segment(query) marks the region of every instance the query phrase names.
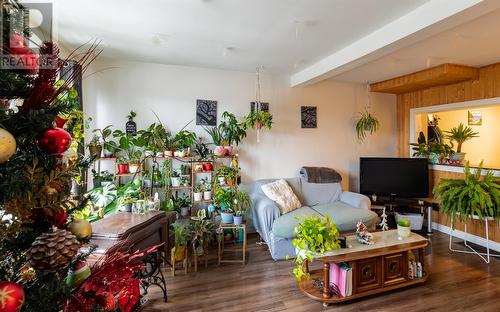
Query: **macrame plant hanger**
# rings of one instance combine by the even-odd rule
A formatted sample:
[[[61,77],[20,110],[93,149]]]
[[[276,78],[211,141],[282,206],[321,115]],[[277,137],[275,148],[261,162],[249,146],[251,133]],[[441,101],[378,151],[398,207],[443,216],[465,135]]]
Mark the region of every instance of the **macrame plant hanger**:
[[[256,85],[255,104],[255,113],[259,113],[261,109],[261,102],[260,77],[260,73],[261,67],[257,67],[256,70]],[[260,143],[260,132],[261,128],[260,121],[258,122],[260,123],[255,126],[257,132],[256,135],[257,139],[257,143]]]

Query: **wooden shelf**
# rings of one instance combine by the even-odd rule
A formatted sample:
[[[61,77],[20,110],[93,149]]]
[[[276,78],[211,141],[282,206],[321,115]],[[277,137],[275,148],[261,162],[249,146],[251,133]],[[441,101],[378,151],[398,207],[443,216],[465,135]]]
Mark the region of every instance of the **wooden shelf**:
[[[114,157],[99,157],[101,158],[96,158],[95,161],[100,160],[112,160],[114,161],[118,158]]]
[[[331,298],[327,298],[323,297],[323,289],[315,287],[312,284],[314,279],[322,279],[323,275],[323,270],[319,269],[310,271],[311,280],[308,280],[299,282],[299,288],[309,297],[315,300],[324,302],[325,303],[338,303],[355,299],[388,291],[420,284],[425,283],[427,279],[427,274],[425,271],[422,278],[409,279],[404,282],[370,290],[365,291],[348,296],[344,297],[336,296],[332,296]]]
[[[136,172],[138,173],[133,173],[119,174],[115,174],[116,177],[121,177],[132,176],[136,175],[137,176],[141,176],[142,174],[142,172]]]
[[[207,203],[211,203],[214,201],[212,200],[203,200],[199,201],[193,201],[194,204],[200,204]]]
[[[194,171],[195,174],[211,174],[215,171],[200,171],[198,172]]]
[[[170,189],[173,190],[186,190],[190,189],[188,190],[192,189],[192,186],[180,186],[172,187],[171,185]]]

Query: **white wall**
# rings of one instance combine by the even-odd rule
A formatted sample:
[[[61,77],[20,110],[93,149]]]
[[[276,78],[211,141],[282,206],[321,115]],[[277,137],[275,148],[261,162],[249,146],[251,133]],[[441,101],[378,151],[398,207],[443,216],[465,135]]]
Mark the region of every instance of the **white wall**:
[[[275,123],[272,131],[262,131],[260,144],[256,143],[255,133],[251,131],[240,148],[240,162],[244,183],[254,179],[296,176],[301,165],[333,167],[343,175],[343,187],[358,190],[358,169],[360,156],[396,156],[396,101],[393,95],[371,94],[371,105],[381,123],[380,131],[361,145],[357,143],[353,126],[356,112],[362,110],[367,100],[366,86],[330,81],[325,81],[305,88],[290,88],[284,78],[264,75],[261,79],[262,101],[270,102],[270,107]],[[93,127],[103,127],[110,124],[123,128],[126,121],[125,116],[132,109],[138,112],[137,125],[142,128],[157,120],[151,111],[156,112],[170,131],[175,132],[195,117],[196,99],[218,100],[218,117],[227,109],[241,118],[249,112],[249,103],[255,99],[255,74],[231,71],[99,59],[84,76],[84,111],[94,119]],[[318,129],[300,129],[300,109],[301,105],[317,106],[318,116]],[[193,122],[188,128],[204,135],[203,130]]]

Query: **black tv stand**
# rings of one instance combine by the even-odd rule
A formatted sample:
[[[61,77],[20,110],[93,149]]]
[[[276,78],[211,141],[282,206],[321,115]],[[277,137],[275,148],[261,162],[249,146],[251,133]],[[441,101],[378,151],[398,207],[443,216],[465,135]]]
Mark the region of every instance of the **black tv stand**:
[[[417,232],[422,232],[428,235],[433,235],[432,222],[432,212],[435,205],[432,203],[423,199],[413,198],[398,198],[392,195],[393,196],[377,196],[377,200],[374,202],[372,196],[367,196],[370,198],[372,206],[385,207],[388,214],[393,214],[396,212],[407,212],[422,213],[427,219],[427,223],[423,226],[422,230]],[[395,222],[393,219],[393,226],[395,226]]]

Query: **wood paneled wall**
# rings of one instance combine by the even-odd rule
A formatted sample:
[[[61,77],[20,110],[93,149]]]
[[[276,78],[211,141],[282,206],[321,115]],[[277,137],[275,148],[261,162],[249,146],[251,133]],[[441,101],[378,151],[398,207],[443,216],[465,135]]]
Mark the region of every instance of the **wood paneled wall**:
[[[500,63],[498,63],[480,68],[479,73],[479,78],[476,80],[471,80],[445,86],[439,86],[397,95],[397,123],[399,136],[398,137],[398,154],[402,157],[408,157],[410,149],[409,144],[410,124],[409,115],[410,109],[415,108],[482,99],[491,98],[500,96]]]
[[[500,96],[500,63],[490,65],[480,68],[478,79],[458,83],[445,86],[438,86],[397,95],[397,113],[398,141],[398,153],[400,157],[408,157],[410,154],[409,140],[410,128],[410,109],[415,108],[460,102],[491,98]],[[467,226],[468,232],[472,233],[478,236],[485,237],[484,222],[470,221]],[[442,178],[460,178],[461,174],[457,173],[438,171],[433,171],[433,183],[437,183]],[[490,224],[489,235],[492,240],[500,243],[500,226],[498,222]],[[433,217],[435,222],[449,226],[449,217],[445,215],[435,212]],[[463,231],[465,224],[459,223],[456,228]]]

